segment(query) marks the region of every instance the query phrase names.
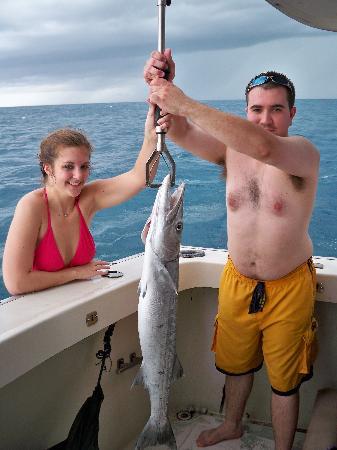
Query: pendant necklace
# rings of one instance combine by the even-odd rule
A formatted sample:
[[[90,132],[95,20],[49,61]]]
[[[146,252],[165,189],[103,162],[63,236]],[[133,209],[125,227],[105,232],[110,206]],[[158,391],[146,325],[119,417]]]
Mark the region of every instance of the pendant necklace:
[[[64,216],[62,217],[67,218],[72,212],[75,206],[74,204],[72,208],[72,209],[66,212],[63,212],[62,208],[59,213],[59,216]]]

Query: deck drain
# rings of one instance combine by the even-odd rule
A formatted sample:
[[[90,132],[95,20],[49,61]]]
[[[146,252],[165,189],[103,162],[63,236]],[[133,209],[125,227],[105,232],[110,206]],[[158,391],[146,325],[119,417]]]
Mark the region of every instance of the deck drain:
[[[177,413],[176,415],[178,420],[183,421],[187,421],[192,419],[192,413],[190,411],[186,410],[182,410],[178,412]]]

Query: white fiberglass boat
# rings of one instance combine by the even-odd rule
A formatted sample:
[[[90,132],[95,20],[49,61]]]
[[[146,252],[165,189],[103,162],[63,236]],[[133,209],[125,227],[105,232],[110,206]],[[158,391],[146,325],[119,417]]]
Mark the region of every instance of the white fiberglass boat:
[[[141,356],[137,328],[138,283],[141,276],[143,253],[118,261],[113,267],[125,275],[120,278],[100,278],[72,283],[40,292],[9,299],[0,305],[0,437],[0,449],[5,450],[33,450],[46,449],[65,439],[75,416],[83,402],[92,392],[98,376],[96,353],[101,348],[105,329],[109,324],[117,323],[111,342],[111,371],[103,373],[102,386],[105,397],[101,408],[99,441],[101,450],[120,450],[132,448],[130,444],[140,433],[149,415],[148,393],[140,387],[129,389],[139,366],[131,364],[127,370],[130,354]],[[220,274],[227,258],[227,252],[223,250],[204,249],[205,255],[193,258],[181,258],[178,313],[177,348],[186,376],[171,387],[170,410],[173,416],[181,410],[218,412],[225,376],[216,371],[211,351],[212,325],[217,307],[217,290]],[[337,336],[336,332],[337,304],[337,258],[314,257],[318,274],[316,315],[319,323],[320,352],[315,366],[313,379],[301,387],[301,413],[298,428],[307,430],[312,416],[316,396],[324,388],[325,398],[316,404],[316,408],[327,408],[319,426],[319,438],[322,443],[322,429],[327,426],[326,439],[331,438],[336,430],[337,410],[336,398],[337,382]],[[254,387],[247,408],[247,424],[264,425],[270,431],[268,382],[263,370],[256,375]],[[261,430],[256,435],[264,438],[269,434]],[[299,442],[304,442],[305,434],[298,433]],[[326,450],[326,447],[306,447],[314,450]],[[192,412],[192,423],[198,414]],[[120,364],[123,357],[125,366]]]

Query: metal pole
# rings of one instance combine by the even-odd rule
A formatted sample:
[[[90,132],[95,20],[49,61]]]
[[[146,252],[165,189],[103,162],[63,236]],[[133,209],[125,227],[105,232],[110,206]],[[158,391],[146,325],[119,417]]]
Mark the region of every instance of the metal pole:
[[[166,0],[158,0],[157,6],[159,7],[158,14],[158,46],[157,48],[159,52],[163,53],[165,49],[165,18],[166,4],[167,4]],[[156,132],[158,136],[157,149],[158,151],[162,151],[165,143],[165,136],[164,138],[165,133],[161,129],[161,128],[157,126],[157,122],[160,117],[160,110],[158,106],[156,107],[155,118]],[[162,136],[162,138],[158,137]]]
[[[157,5],[159,7],[158,20],[158,51],[162,53],[164,52],[165,48],[165,13],[166,1],[164,0],[159,0],[159,1]]]

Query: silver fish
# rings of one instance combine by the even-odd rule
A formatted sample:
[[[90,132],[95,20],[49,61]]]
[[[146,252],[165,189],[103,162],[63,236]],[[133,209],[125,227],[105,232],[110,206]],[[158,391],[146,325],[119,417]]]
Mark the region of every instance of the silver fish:
[[[183,182],[171,195],[170,182],[170,176],[167,175],[157,193],[150,220],[145,226],[142,235],[143,240],[147,231],[143,269],[139,289],[138,324],[139,335],[143,358],[141,367],[132,385],[141,384],[148,390],[151,404],[151,415],[136,444],[135,450],[145,449],[150,446],[165,445],[172,450],[177,450],[176,442],[168,416],[168,400],[171,383],[183,375],[183,370],[176,353],[176,308],[179,272],[179,257],[181,236],[183,227],[183,208],[184,186]]]

